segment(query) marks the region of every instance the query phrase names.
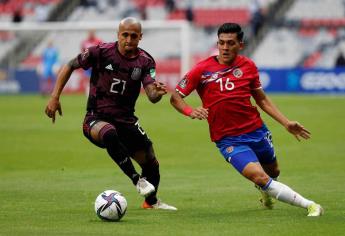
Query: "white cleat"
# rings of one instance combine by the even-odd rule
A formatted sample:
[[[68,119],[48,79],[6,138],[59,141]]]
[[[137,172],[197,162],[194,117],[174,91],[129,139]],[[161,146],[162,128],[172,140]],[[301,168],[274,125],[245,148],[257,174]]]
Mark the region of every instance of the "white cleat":
[[[136,185],[137,190],[141,196],[147,197],[149,195],[155,191],[155,187],[144,178],[139,178],[139,179]]]
[[[307,211],[308,209],[308,214],[307,216],[315,217],[323,215],[324,211],[322,207],[321,206],[321,205],[314,203],[309,206],[308,205]]]
[[[171,210],[175,211],[178,209],[175,207],[162,202],[159,200],[158,199],[157,203],[156,203],[152,205],[148,204],[145,200],[143,204],[142,203],[142,208],[147,209],[154,209]]]

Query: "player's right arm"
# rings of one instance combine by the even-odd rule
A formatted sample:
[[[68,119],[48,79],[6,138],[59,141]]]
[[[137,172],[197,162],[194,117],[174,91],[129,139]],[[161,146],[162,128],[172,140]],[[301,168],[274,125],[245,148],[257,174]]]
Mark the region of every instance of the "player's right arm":
[[[177,91],[176,91],[172,93],[170,100],[171,105],[178,111],[183,114],[190,117],[190,118],[195,119],[195,118],[200,120],[207,119],[208,115],[208,110],[202,107],[193,108],[185,102],[185,101],[182,95]]]
[[[55,122],[55,115],[56,111],[58,111],[60,116],[62,116],[62,112],[61,105],[59,99],[63,89],[68,81],[72,73],[75,69],[81,68],[81,67],[78,61],[78,60],[77,56],[76,58],[72,59],[69,63],[63,66],[58,75],[57,78],[53,91],[46,107],[45,112],[48,117],[51,118],[53,123]]]

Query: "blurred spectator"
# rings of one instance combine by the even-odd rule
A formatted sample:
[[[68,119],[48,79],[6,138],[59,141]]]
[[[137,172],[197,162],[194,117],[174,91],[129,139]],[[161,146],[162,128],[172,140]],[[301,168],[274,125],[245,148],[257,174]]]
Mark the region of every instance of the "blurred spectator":
[[[47,20],[48,19],[49,11],[49,6],[45,4],[43,0],[40,0],[35,7],[35,16],[37,21],[39,22],[43,22]]]
[[[189,1],[189,2],[186,9],[186,20],[191,23],[193,23],[194,19],[194,15],[192,3]]]
[[[40,84],[40,88],[42,96],[43,95],[47,95],[51,93],[54,85],[58,68],[58,60],[59,54],[57,48],[53,45],[53,41],[50,40],[42,55],[41,68],[39,68],[39,71],[41,75]]]
[[[22,10],[21,8],[17,8],[13,13],[12,22],[17,23],[23,22],[22,21],[23,19]]]
[[[165,0],[165,8],[167,9],[168,13],[170,13],[174,11],[176,7],[175,0]]]
[[[335,66],[336,67],[345,67],[345,58],[343,53],[341,52],[340,52],[336,59]]]
[[[85,49],[90,47],[93,46],[97,45],[103,42],[103,41],[96,36],[95,31],[96,30],[90,30],[88,33],[88,35],[86,39],[82,41],[81,46],[81,51],[84,51]]]
[[[251,21],[252,35],[255,37],[257,35],[261,28],[263,24],[265,16],[264,12],[265,10],[266,9],[262,8],[260,0],[252,0],[250,7],[251,17]]]
[[[146,7],[147,9],[147,4],[146,0],[141,0],[138,4],[138,11],[140,15],[141,20],[147,20],[147,12]]]

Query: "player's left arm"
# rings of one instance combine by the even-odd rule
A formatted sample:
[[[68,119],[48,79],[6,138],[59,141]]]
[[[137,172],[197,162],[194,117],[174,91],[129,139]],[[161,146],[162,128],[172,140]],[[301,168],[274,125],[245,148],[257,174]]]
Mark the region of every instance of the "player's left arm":
[[[266,113],[286,128],[289,133],[293,134],[296,138],[296,139],[300,141],[300,137],[304,139],[308,139],[311,137],[311,133],[306,129],[305,129],[303,125],[296,121],[290,121],[278,108],[266,94],[262,88],[257,88],[259,89],[253,89],[252,91],[252,95],[257,105]]]
[[[156,103],[161,100],[162,96],[166,94],[167,94],[167,89],[165,84],[157,81],[154,82],[149,84],[145,87],[145,91],[149,99],[152,103]]]

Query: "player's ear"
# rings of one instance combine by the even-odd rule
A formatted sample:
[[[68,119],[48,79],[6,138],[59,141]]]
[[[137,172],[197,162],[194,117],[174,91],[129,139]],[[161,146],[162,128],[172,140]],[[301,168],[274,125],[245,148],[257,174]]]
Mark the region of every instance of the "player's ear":
[[[240,49],[239,47],[240,50],[244,49],[245,43],[244,45],[244,41],[241,41],[240,44]]]
[[[143,35],[143,33],[140,33],[139,40],[141,40]]]

